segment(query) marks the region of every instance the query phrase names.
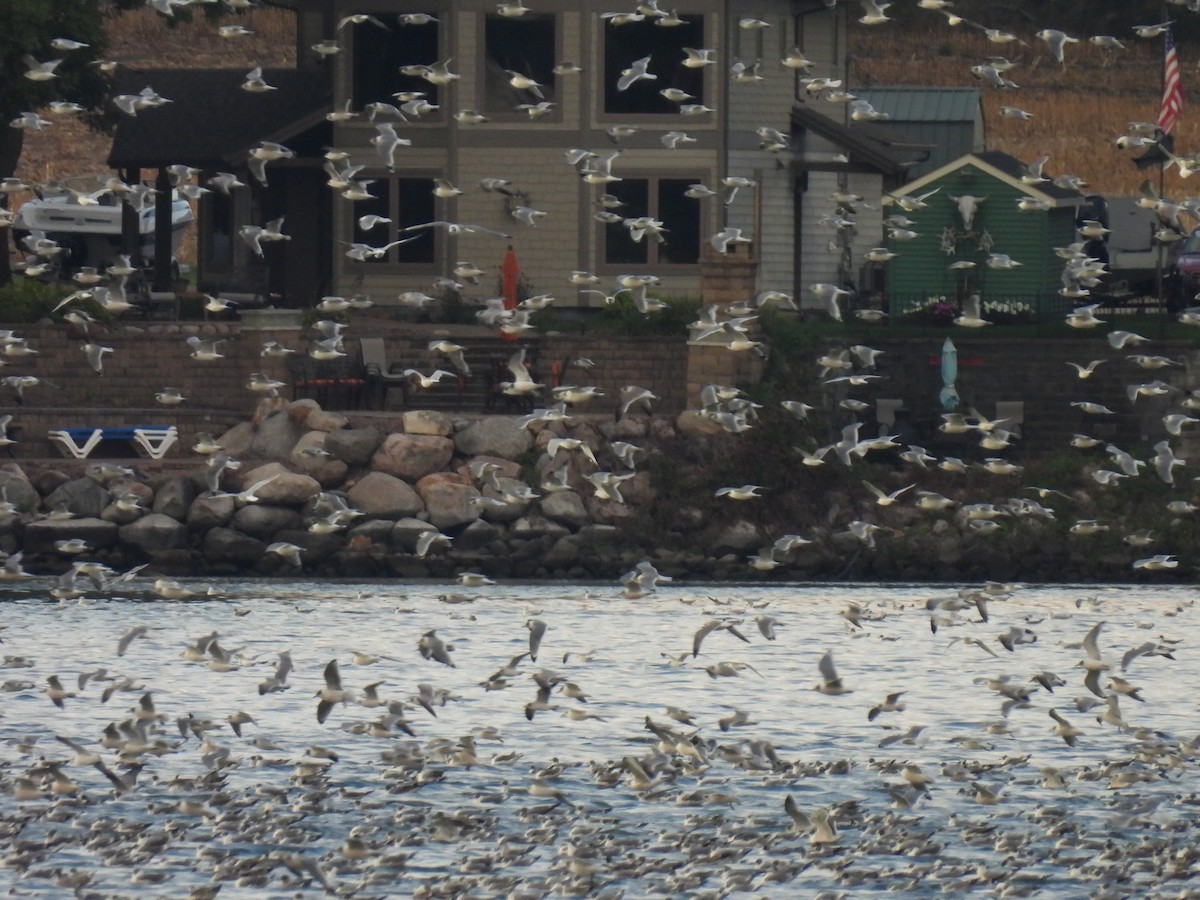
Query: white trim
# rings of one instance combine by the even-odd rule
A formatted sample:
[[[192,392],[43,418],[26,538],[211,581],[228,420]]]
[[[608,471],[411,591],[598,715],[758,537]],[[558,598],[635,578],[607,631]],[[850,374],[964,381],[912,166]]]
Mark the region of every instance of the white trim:
[[[888,196],[897,197],[918,193],[932,183],[967,166],[972,166],[996,179],[1013,187],[1030,197],[1050,203],[1056,208],[1072,207],[1077,205],[1082,201],[1082,197],[1057,199],[1036,188],[1025,183],[981,159],[973,153],[968,153],[917,179],[904,185]]]

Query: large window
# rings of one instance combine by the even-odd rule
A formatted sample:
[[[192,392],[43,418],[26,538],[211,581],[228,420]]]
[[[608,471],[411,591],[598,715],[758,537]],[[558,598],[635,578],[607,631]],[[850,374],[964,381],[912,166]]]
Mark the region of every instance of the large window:
[[[377,259],[369,258],[362,264],[429,265],[435,262],[437,228],[423,229],[409,233],[402,232],[405,227],[435,221],[435,200],[432,190],[432,180],[428,177],[378,178],[370,188],[375,195],[371,200],[355,201],[353,205],[353,242],[379,247],[399,239],[417,237],[387,251],[386,255]],[[359,224],[363,217],[369,215],[390,218],[391,222],[364,229]]]
[[[627,178],[607,185],[609,192],[625,204],[615,210],[626,219],[647,215],[664,223],[663,241],[648,233],[639,241],[634,240],[628,227],[620,222],[606,224],[604,231],[604,260],[608,265],[693,265],[699,262],[701,231],[700,202],[684,195],[690,186],[700,178]]]
[[[555,101],[556,29],[555,15],[526,14],[517,18],[488,14],[485,25],[484,109],[489,112],[511,112],[519,105]],[[510,71],[537,82],[538,88],[525,88],[511,85]]]
[[[354,108],[359,109],[371,102],[397,103],[393,93],[404,91],[422,91],[430,103],[437,104],[438,86],[419,76],[402,74],[399,69],[406,66],[430,66],[439,61],[439,23],[433,21],[419,25],[400,25],[394,16],[378,16],[388,27],[387,31],[370,21],[353,26],[354,51],[353,90]]]
[[[680,104],[663,97],[660,91],[671,88],[682,90],[694,97],[688,103],[704,103],[704,68],[691,68],[682,64],[687,57],[684,48],[702,49],[706,47],[702,15],[681,16],[685,24],[673,27],[656,27],[650,19],[640,22],[617,25],[606,23],[604,30],[604,111],[611,114],[649,114],[667,116],[679,113]],[[650,57],[646,70],[656,78],[634,80],[625,90],[619,90],[623,72],[645,57]],[[726,61],[718,61],[714,67],[726,66]]]

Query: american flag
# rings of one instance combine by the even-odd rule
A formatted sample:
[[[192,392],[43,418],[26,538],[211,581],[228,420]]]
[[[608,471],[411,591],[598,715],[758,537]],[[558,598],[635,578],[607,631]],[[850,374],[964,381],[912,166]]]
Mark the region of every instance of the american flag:
[[[1173,36],[1169,28],[1165,33],[1165,47],[1163,89],[1163,96],[1157,123],[1164,134],[1170,133],[1180,117],[1183,107],[1183,94],[1180,79],[1179,66]]]

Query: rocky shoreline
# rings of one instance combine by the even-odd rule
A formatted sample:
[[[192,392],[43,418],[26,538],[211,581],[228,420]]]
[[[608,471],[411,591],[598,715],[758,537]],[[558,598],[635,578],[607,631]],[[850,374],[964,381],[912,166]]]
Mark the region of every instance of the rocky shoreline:
[[[668,576],[699,581],[806,580],[964,581],[984,578],[1035,581],[1130,581],[1192,578],[1191,567],[1152,572],[1130,570],[1131,550],[1114,538],[1105,543],[1081,541],[1060,522],[1011,520],[1004,535],[983,535],[952,508],[937,517],[915,507],[891,507],[866,541],[846,529],[849,520],[865,514],[848,504],[846,474],[810,475],[810,495],[790,502],[795,514],[786,528],[767,525],[753,503],[714,502],[698,462],[679,448],[727,447],[740,441],[694,412],[671,419],[633,416],[533,422],[511,415],[467,419],[422,409],[403,412],[402,430],[351,425],[346,416],[323,410],[312,400],[274,401],[217,439],[221,450],[196,458],[196,468],[145,476],[117,462],[91,461],[81,475],[52,467],[28,474],[16,460],[0,468],[5,513],[0,520],[0,551],[18,557],[25,572],[60,575],[84,558],[119,571],[147,563],[147,574],[174,576],[384,577],[450,579],[467,570],[496,578],[612,581],[643,559]],[[784,531],[799,532],[812,542],[761,556]],[[973,499],[966,482],[948,493],[957,507]],[[587,478],[597,471],[614,473],[607,491]]]

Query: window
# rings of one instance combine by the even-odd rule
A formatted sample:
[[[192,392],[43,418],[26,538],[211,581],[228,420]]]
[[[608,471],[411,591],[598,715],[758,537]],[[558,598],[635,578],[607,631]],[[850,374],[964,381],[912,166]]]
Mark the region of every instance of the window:
[[[673,27],[657,27],[651,20],[619,25],[607,23],[604,28],[604,92],[605,112],[613,114],[649,114],[667,116],[678,114],[680,104],[663,97],[660,91],[671,88],[682,90],[694,97],[689,103],[704,104],[704,68],[690,68],[684,65],[685,47],[700,49],[706,47],[702,15],[681,16],[685,24]],[[623,91],[618,88],[622,73],[636,61],[646,57],[651,57],[646,70],[656,78],[636,80]],[[726,66],[726,62],[718,61],[717,67]]]
[[[626,219],[646,215],[663,222],[664,232],[660,243],[653,234],[648,234],[640,241],[635,241],[627,227],[619,221],[604,226],[604,258],[607,265],[693,265],[699,262],[701,225],[700,202],[684,195],[690,186],[702,179],[698,178],[629,178],[607,185],[610,193],[626,205],[615,210]]]
[[[530,14],[515,18],[491,14],[486,17],[485,32],[484,109],[489,112],[511,112],[519,105],[555,101],[556,29],[555,16]],[[536,90],[512,87],[508,70],[527,77],[540,85]]]
[[[352,89],[355,109],[359,109],[371,102],[397,103],[393,93],[404,91],[422,91],[428,102],[437,104],[438,87],[419,76],[401,74],[400,67],[416,65],[432,65],[439,61],[439,24],[435,22],[419,25],[399,25],[389,21],[389,30],[385,30],[370,22],[354,25]]]
[[[374,197],[369,200],[355,201],[353,205],[353,232],[352,241],[378,247],[397,240],[415,236],[415,239],[394,247],[384,256],[377,259],[369,258],[362,264],[429,265],[436,261],[436,228],[424,229],[406,234],[402,230],[407,226],[435,221],[435,198],[432,192],[432,180],[428,177],[405,178],[378,178],[372,186]],[[368,215],[390,218],[392,222],[365,229],[358,224],[362,217]]]

